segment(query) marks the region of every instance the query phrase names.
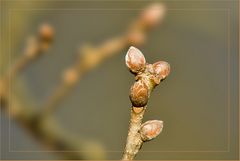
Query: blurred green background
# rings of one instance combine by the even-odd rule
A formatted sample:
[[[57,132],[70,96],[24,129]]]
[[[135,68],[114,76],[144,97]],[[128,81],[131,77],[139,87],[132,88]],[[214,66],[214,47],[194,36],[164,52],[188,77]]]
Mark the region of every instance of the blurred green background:
[[[227,1],[209,0],[199,1],[191,0],[169,0],[164,1],[168,9],[164,22],[158,27],[149,33],[146,43],[140,48],[145,55],[148,62],[152,63],[158,60],[163,60],[169,62],[171,66],[170,76],[154,90],[150,99],[144,121],[151,119],[159,119],[164,121],[164,128],[162,133],[153,141],[144,144],[136,159],[229,159],[239,159],[238,135],[238,73],[238,47],[239,43],[238,38],[238,1],[232,0]],[[86,43],[98,44],[108,38],[123,33],[131,21],[138,16],[139,12],[152,1],[129,1],[79,1],[31,0],[15,1],[1,1],[1,62],[2,73],[17,57],[20,57],[27,37],[36,32],[39,25],[44,22],[48,22],[54,26],[56,35],[54,43],[50,50],[42,57],[34,63],[19,77],[27,87],[26,91],[30,96],[31,101],[38,105],[45,101],[49,97],[61,78],[62,72],[74,62],[79,46]],[[97,68],[87,74],[80,82],[71,94],[64,101],[52,117],[56,118],[62,128],[67,132],[80,137],[99,142],[104,146],[107,153],[107,159],[120,159],[126,140],[131,105],[128,97],[129,89],[134,80],[133,75],[129,73],[125,65],[124,58],[127,48],[117,55],[107,60]],[[11,119],[10,135],[8,130],[9,122],[7,115],[1,112],[1,159],[58,159],[58,155],[50,152],[23,152],[27,151],[40,151],[45,150],[43,146],[29,136],[27,132]],[[8,33],[11,33],[11,42],[9,43]],[[11,46],[11,52],[7,49]]]

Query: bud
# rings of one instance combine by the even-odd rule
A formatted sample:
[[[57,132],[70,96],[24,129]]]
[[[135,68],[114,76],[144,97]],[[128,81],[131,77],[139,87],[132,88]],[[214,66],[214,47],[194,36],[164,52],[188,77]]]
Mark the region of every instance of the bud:
[[[149,26],[147,27],[152,27],[156,25],[157,25],[158,22],[162,21],[162,20],[164,17],[166,10],[165,6],[162,4],[157,3],[153,4],[147,7],[142,14],[141,19],[145,25]]]
[[[40,39],[41,40],[45,42],[51,42],[53,38],[54,32],[53,27],[48,24],[42,24],[39,29],[39,33]]]
[[[147,104],[148,100],[148,88],[146,84],[142,80],[138,80],[138,81],[134,83],[130,90],[130,99],[131,101],[133,106],[136,107],[143,107]]]
[[[77,82],[78,78],[78,74],[76,69],[72,68],[68,69],[63,73],[63,79],[65,83],[69,84],[73,84]]]
[[[153,67],[154,73],[159,76],[160,76],[160,79],[164,79],[169,75],[170,71],[170,66],[167,62],[163,61],[159,61],[155,63],[154,62]]]
[[[131,72],[135,73],[139,73],[139,72],[144,70],[146,61],[144,56],[140,50],[132,46],[131,46],[128,51],[125,57],[125,61],[127,66],[130,70]]]
[[[163,121],[157,120],[152,120],[148,121],[141,125],[140,132],[141,137],[143,141],[149,141],[157,137],[161,132],[163,128]]]

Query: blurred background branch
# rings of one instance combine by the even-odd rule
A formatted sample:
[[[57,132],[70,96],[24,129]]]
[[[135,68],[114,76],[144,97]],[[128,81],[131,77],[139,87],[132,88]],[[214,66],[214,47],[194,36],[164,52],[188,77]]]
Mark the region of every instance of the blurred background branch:
[[[15,63],[4,72],[1,77],[0,84],[1,110],[5,109],[5,111],[9,113],[10,118],[15,120],[40,142],[46,146],[48,150],[55,152],[60,152],[65,159],[105,159],[105,154],[102,146],[95,142],[88,141],[84,141],[79,138],[75,139],[71,134],[67,134],[60,128],[58,126],[57,122],[53,119],[52,115],[55,110],[75,86],[83,75],[87,72],[96,67],[106,59],[109,58],[122,51],[131,45],[140,46],[145,42],[147,32],[158,24],[163,19],[164,7],[160,4],[152,4],[140,13],[140,16],[130,24],[126,32],[116,37],[103,42],[96,46],[89,45],[89,44],[82,46],[78,53],[79,57],[73,65],[63,73],[63,77],[59,84],[47,101],[43,106],[40,111],[31,106],[26,100],[21,100],[21,97],[17,97],[11,88],[17,75],[21,73],[25,68],[31,68],[29,65],[47,50],[52,42],[55,33],[53,28],[47,24],[41,24],[38,35],[28,38],[27,45],[22,56],[19,57]],[[1,63],[5,70],[6,63]],[[5,53],[8,51],[2,51]]]

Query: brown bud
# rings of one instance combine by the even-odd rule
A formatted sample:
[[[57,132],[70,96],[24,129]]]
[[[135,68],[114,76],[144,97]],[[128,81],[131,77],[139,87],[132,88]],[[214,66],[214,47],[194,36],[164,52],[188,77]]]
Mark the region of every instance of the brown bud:
[[[161,132],[163,128],[163,121],[157,120],[151,120],[149,121],[148,121],[141,125],[140,134],[143,141],[149,141],[157,137]]]
[[[40,39],[41,40],[45,42],[48,42],[52,41],[54,35],[54,31],[52,27],[53,26],[51,26],[48,24],[42,24],[39,29],[39,33]]]
[[[142,107],[146,105],[148,101],[148,88],[146,84],[142,80],[138,80],[138,81],[134,83],[130,90],[130,99],[132,103],[133,106],[136,107]]]
[[[153,64],[154,73],[158,76],[161,78],[159,79],[164,79],[169,75],[170,71],[170,66],[167,62],[163,61],[159,61]]]
[[[146,61],[144,56],[140,50],[132,46],[131,46],[128,51],[125,57],[125,61],[127,66],[130,70],[131,72],[136,73],[137,73],[144,70]]]
[[[154,4],[153,4],[147,7],[142,14],[141,19],[146,26],[151,27],[155,26],[158,22],[162,21],[162,20],[164,17],[166,9],[164,5],[162,4],[156,3]]]

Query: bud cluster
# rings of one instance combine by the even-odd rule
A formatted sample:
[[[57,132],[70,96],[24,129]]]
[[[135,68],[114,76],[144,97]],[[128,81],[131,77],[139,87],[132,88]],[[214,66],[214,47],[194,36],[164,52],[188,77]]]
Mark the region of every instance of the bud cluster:
[[[137,80],[132,86],[130,90],[130,99],[134,107],[142,107],[146,106],[151,91],[153,87],[159,84],[161,80],[165,79],[169,74],[170,72],[170,66],[167,62],[161,61],[159,61],[153,64],[147,64],[144,56],[140,50],[132,46],[133,47],[130,47],[125,57],[126,66],[128,67],[131,72],[135,75]]]
[[[47,50],[51,44],[53,40],[54,34],[54,30],[50,25],[46,24],[42,24],[39,28],[37,36],[32,36],[28,38],[27,45],[25,49],[25,54],[28,58],[32,59],[39,55],[42,52]]]

